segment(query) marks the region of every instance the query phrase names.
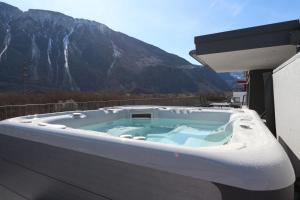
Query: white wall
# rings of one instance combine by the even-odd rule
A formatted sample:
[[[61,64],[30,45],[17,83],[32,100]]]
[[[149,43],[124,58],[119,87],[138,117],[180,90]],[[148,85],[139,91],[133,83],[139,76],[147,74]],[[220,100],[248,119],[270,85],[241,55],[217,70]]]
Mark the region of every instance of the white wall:
[[[273,74],[274,96],[275,110],[276,126],[277,134],[287,145],[294,153],[300,160],[300,53],[299,53],[293,57],[289,60],[282,64],[281,66],[274,70]]]

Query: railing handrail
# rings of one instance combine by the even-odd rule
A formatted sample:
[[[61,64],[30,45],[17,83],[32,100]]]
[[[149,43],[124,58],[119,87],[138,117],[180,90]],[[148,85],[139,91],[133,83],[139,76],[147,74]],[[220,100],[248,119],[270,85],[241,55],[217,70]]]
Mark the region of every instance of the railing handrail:
[[[174,99],[183,99],[194,98],[198,98],[200,97],[192,96],[190,97],[160,97],[146,98],[142,98],[124,99],[113,99],[109,100],[93,101],[72,101],[68,102],[68,100],[64,101],[65,102],[48,103],[30,104],[23,104],[19,105],[17,104],[5,105],[1,105],[0,108],[7,107],[17,107],[32,106],[36,106],[53,105],[71,103],[75,103],[79,104],[86,103],[104,103],[108,102],[129,101],[138,101],[145,100],[143,101],[152,100],[157,100]],[[70,100],[72,100],[71,98]]]
[[[131,105],[164,105],[197,106],[205,104],[206,98],[202,96],[189,96],[187,97],[162,97],[144,98],[122,99],[116,100],[118,99],[111,100],[93,101],[77,102],[72,100],[68,100],[64,102],[53,103],[37,104],[12,105],[6,105],[0,106],[0,120],[21,116],[27,115],[47,113],[60,112],[76,110],[92,110],[108,106]]]

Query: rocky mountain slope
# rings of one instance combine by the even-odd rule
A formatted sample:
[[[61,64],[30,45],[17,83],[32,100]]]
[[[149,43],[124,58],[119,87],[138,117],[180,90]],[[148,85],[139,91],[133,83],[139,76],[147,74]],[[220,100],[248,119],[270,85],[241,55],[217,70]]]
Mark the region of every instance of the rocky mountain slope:
[[[171,93],[180,92],[219,92],[231,90],[227,83],[215,73],[207,69],[192,65],[187,61],[175,55],[166,52],[154,46],[119,32],[114,31],[105,25],[97,22],[81,19],[75,19],[60,13],[42,10],[29,10],[24,12],[13,6],[0,2],[0,90],[19,90],[25,87],[34,90],[45,90],[54,89],[80,91],[117,91]]]

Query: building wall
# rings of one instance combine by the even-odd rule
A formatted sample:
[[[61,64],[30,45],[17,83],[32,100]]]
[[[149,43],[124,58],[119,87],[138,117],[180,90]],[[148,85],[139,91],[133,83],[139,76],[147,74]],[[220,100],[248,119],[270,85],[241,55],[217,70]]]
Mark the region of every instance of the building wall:
[[[274,85],[274,90],[275,112],[277,135],[282,141],[285,145],[284,146],[290,150],[294,155],[292,160],[294,165],[294,167],[299,165],[300,153],[300,88],[300,53],[299,53],[293,57],[289,60],[284,63],[274,71],[273,75]],[[298,178],[300,175],[299,170],[296,169],[297,174]]]

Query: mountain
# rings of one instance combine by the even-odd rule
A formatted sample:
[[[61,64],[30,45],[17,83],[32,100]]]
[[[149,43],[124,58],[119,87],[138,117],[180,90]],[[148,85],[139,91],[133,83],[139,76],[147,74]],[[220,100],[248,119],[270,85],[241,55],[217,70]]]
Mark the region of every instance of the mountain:
[[[187,61],[173,54],[168,53],[154,46],[119,32],[114,31],[105,25],[94,21],[73,18],[57,12],[42,10],[29,10],[24,12],[13,6],[0,2],[0,90],[20,90],[24,88],[41,91],[48,90],[99,91],[155,92],[160,93],[191,92],[221,92],[231,90],[226,82],[216,73],[208,69],[193,65]]]
[[[227,84],[233,91],[239,91],[243,90],[243,85],[237,83],[238,80],[245,80],[246,78],[244,73],[242,72],[228,72],[224,73],[219,73],[219,75]]]

